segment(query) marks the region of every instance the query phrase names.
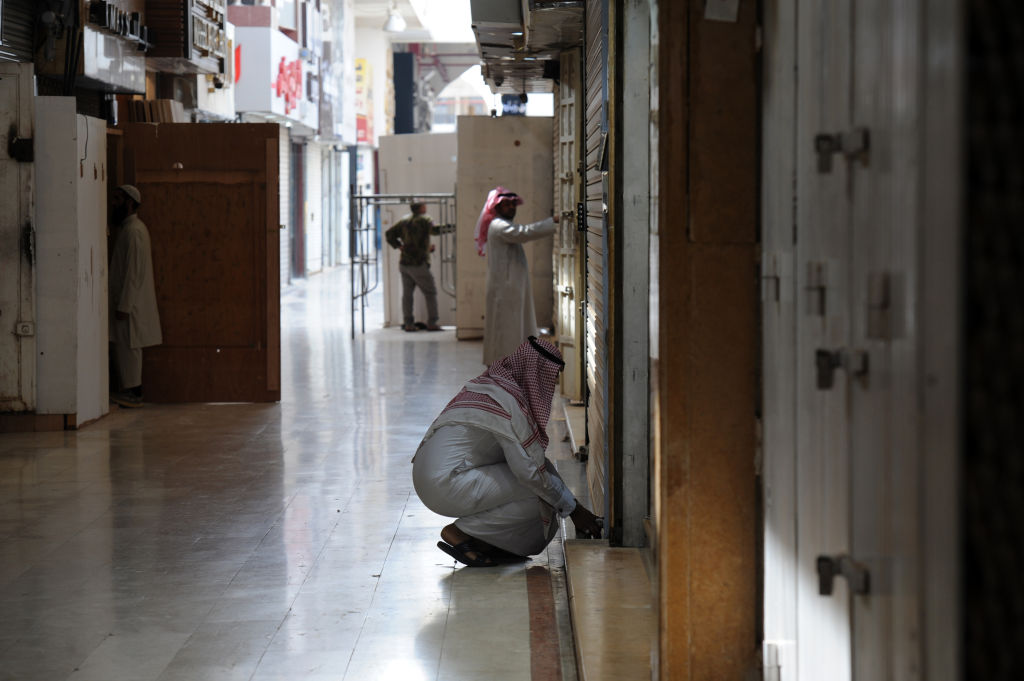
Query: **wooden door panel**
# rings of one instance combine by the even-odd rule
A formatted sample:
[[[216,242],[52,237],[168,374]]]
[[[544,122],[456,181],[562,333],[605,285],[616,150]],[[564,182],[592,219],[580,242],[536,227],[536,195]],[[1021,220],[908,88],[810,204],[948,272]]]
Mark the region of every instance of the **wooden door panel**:
[[[164,343],[144,351],[143,382],[147,400],[156,402],[273,401],[280,399],[280,351],[278,201],[278,126],[273,124],[165,124],[127,126],[125,131],[126,181],[137,185],[144,199],[139,213],[151,233],[156,288]]]
[[[32,188],[34,180],[34,163],[17,160],[9,155],[10,131],[20,138],[30,140],[33,136],[32,65],[8,63],[0,65],[0,135],[3,141],[0,147],[0,230],[0,411],[33,411],[36,406],[36,345],[33,327],[35,323],[35,280],[32,247],[30,242],[33,217]]]

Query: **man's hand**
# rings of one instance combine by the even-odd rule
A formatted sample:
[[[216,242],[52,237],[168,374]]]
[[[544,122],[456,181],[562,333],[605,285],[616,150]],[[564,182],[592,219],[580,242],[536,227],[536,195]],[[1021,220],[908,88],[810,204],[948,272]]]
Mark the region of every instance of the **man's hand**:
[[[429,248],[429,252],[434,252],[435,250],[435,244],[430,244]]]
[[[602,521],[581,504],[578,501],[575,509],[571,512],[570,516],[577,530],[577,534],[585,538],[600,538],[601,536],[603,525]]]
[[[555,224],[558,224],[560,220],[560,217],[557,213],[553,215],[552,218]]]
[[[125,312],[118,310],[115,314],[116,320],[122,320],[127,321],[129,318],[129,314]]]

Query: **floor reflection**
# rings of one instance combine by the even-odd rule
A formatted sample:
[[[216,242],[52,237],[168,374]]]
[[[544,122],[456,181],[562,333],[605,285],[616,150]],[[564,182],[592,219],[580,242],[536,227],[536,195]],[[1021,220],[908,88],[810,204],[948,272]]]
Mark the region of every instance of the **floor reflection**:
[[[434,545],[444,520],[425,509],[412,491],[410,459],[428,425],[464,382],[482,371],[480,343],[455,341],[454,331],[413,333],[383,328],[380,291],[367,311],[366,332],[350,339],[348,271],[341,267],[288,287],[282,299],[282,400],[279,404],[149,405],[140,410],[119,410],[76,433],[0,434],[0,680],[153,681],[440,679],[529,679],[529,618],[522,565],[490,570],[458,570]]]

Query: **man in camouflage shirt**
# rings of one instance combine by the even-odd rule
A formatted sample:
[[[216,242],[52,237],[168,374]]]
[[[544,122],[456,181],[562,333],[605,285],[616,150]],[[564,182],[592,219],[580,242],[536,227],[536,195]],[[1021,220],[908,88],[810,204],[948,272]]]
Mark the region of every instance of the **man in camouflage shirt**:
[[[429,265],[430,254],[435,248],[430,242],[430,234],[440,234],[439,229],[426,214],[426,205],[422,203],[411,203],[412,213],[399,221],[385,232],[385,237],[389,245],[401,250],[400,263],[399,267],[402,279],[402,305],[405,331],[417,331],[413,313],[413,290],[418,286],[425,297],[428,313],[426,329],[430,331],[440,331],[436,286]]]

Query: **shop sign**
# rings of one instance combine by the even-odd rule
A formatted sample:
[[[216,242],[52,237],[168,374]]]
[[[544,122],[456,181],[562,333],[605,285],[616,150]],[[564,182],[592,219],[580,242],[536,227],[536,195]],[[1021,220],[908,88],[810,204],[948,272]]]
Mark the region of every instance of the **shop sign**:
[[[273,91],[276,97],[284,97],[285,114],[289,114],[297,107],[302,95],[302,61],[297,59],[287,63],[286,57],[281,57],[278,66],[276,77],[271,85]]]
[[[357,144],[373,144],[373,111],[372,88],[372,73],[370,63],[365,59],[355,59],[355,100]]]

